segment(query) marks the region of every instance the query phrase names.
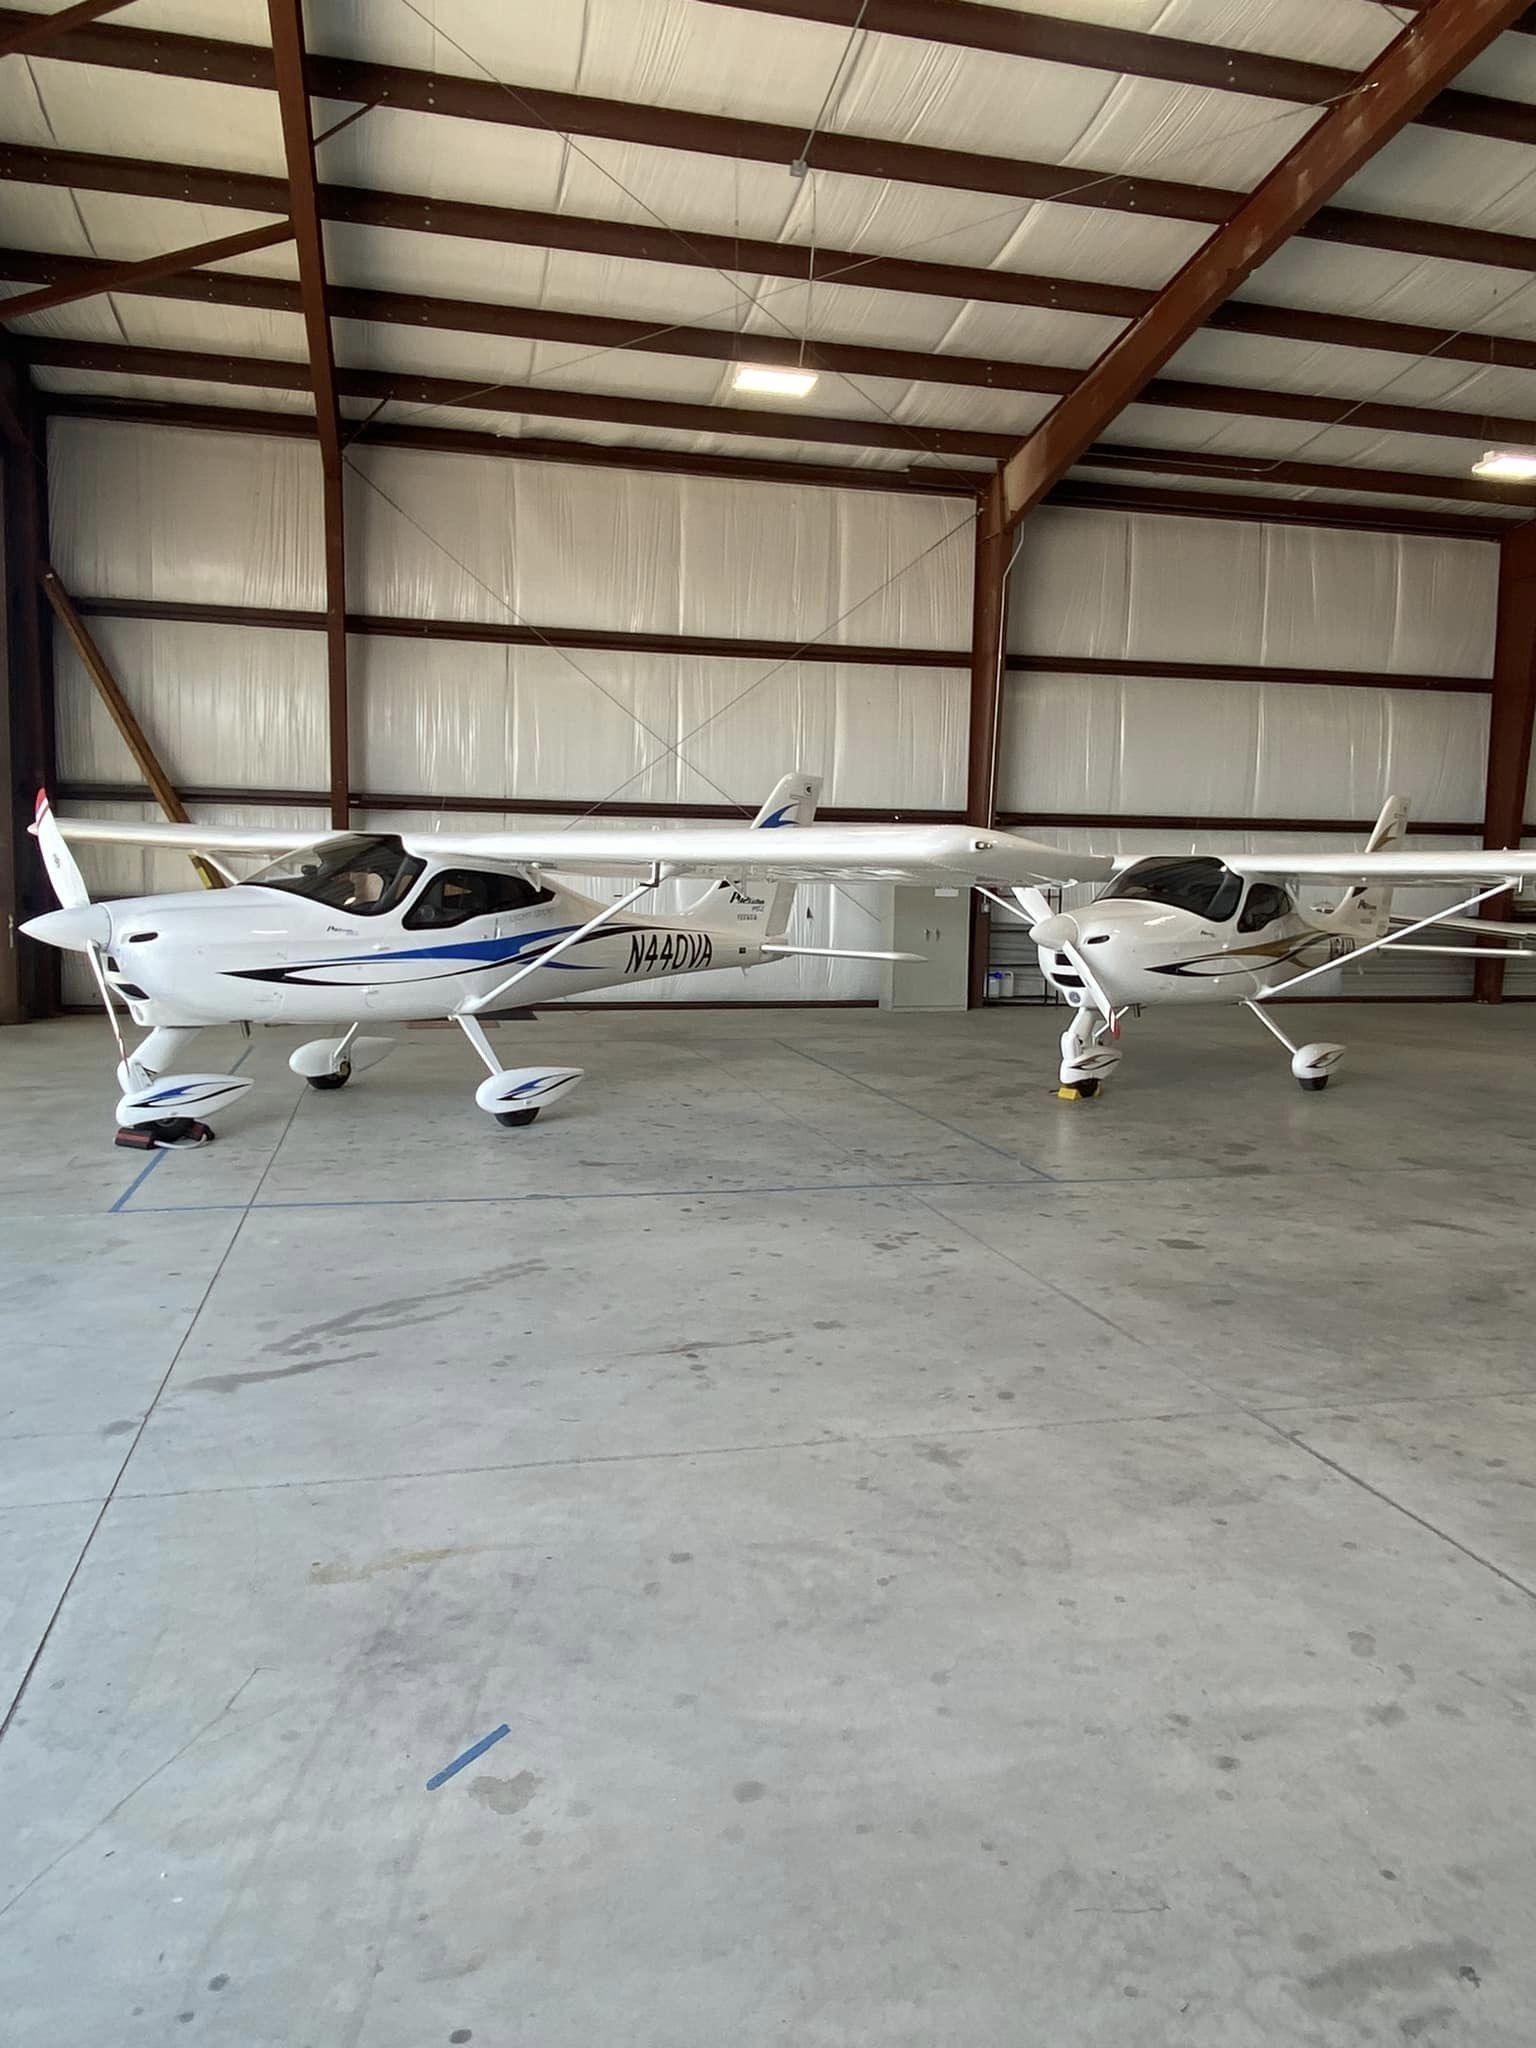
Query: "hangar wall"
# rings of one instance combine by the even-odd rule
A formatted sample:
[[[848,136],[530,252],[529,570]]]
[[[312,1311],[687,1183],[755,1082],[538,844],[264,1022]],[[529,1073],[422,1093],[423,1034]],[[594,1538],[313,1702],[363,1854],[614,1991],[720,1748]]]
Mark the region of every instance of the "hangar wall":
[[[359,816],[388,830],[453,818],[455,796],[589,803],[738,804],[748,813],[780,772],[801,763],[825,774],[827,804],[960,813],[965,793],[972,514],[965,500],[633,473],[393,449],[363,449],[349,478],[349,602],[353,612],[474,624],[813,642],[800,660],[353,635],[350,648],[354,790],[418,801]],[[1370,818],[1388,787],[1407,791],[1418,817],[1479,832],[1487,697],[1422,680],[1490,675],[1498,553],[1489,543],[1050,507],[1032,518],[1012,576],[1009,677],[1000,750],[999,808],[1006,813],[1247,819]],[[318,453],[305,441],[59,419],[49,429],[54,565],[75,597],[256,608],[312,617],[251,623],[95,616],[91,624],[179,785],[284,794],[287,802],[223,806],[226,816],[324,827],[325,697]],[[60,774],[64,784],[126,785],[132,767],[72,650],[57,645]],[[754,974],[693,977],[677,993],[714,1000],[872,996],[879,971],[862,964],[788,960]],[[1100,663],[1245,663],[1414,677],[1402,687],[1109,675]],[[875,891],[802,892],[806,935],[818,943],[879,944]],[[184,864],[98,849],[95,883],[107,892],[184,883]],[[1104,824],[1071,837],[1134,848],[1170,839]],[[1416,984],[1454,991],[1462,964],[1417,962]],[[515,804],[465,816],[481,828],[518,815]],[[1030,671],[1028,657],[1075,664],[1070,674]],[[1241,843],[1191,828],[1179,843]]]

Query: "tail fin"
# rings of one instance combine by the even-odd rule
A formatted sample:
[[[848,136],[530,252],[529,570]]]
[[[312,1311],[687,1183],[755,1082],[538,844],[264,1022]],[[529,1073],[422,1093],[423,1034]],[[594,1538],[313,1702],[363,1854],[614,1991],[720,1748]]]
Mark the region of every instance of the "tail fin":
[[[787,927],[796,884],[791,882],[772,884],[726,880],[712,885],[689,909],[687,915],[704,921],[729,922],[731,928],[754,941],[781,937]],[[813,821],[822,786],[822,778],[797,771],[782,777],[751,823],[754,831],[807,825]]]
[[[1392,889],[1379,883],[1353,885],[1332,913],[1335,926],[1361,937],[1381,937],[1389,930]],[[1401,845],[1408,829],[1410,801],[1405,795],[1395,795],[1388,798],[1363,850],[1369,853],[1389,851]]]

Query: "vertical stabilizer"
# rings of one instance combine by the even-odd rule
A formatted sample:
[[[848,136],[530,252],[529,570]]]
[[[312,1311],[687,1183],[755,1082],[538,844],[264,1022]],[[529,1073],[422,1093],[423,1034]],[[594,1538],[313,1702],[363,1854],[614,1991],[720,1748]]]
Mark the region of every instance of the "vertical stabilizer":
[[[791,882],[773,884],[755,880],[724,880],[714,885],[687,911],[689,916],[709,925],[728,926],[753,943],[781,937],[787,928],[796,884]],[[781,779],[752,821],[752,830],[784,829],[807,825],[813,821],[822,786],[821,778],[796,770]]]
[[[1356,884],[1342,898],[1333,915],[1335,926],[1359,937],[1381,937],[1390,929],[1392,890],[1389,885],[1374,882]],[[1388,798],[1363,850],[1369,853],[1390,851],[1401,846],[1408,829],[1410,801],[1405,795],[1395,795]]]

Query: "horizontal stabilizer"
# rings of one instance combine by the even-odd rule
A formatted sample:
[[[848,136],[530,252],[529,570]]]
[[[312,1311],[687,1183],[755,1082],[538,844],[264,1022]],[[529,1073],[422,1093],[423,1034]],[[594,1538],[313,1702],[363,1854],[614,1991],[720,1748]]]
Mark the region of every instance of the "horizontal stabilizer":
[[[1487,919],[1462,916],[1451,916],[1438,921],[1438,929],[1476,935],[1483,938],[1505,938],[1529,941],[1536,945],[1536,922]],[[1392,921],[1395,928],[1406,927],[1410,920],[1396,916]]]
[[[819,958],[891,962],[914,962],[923,960],[926,956],[905,952],[817,946],[765,941],[760,948],[763,953],[774,955],[790,955]]]

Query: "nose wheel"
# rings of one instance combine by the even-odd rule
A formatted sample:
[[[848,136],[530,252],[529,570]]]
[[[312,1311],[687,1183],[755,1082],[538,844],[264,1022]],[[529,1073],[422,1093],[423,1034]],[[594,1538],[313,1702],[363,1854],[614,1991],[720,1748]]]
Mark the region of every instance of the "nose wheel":
[[[1105,1080],[1119,1064],[1121,1052],[1117,1045],[1105,1042],[1110,1032],[1110,1022],[1085,1005],[1074,1010],[1071,1024],[1061,1036],[1058,1097],[1063,1100],[1090,1099],[1098,1095]]]

